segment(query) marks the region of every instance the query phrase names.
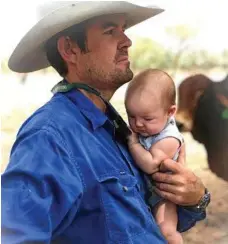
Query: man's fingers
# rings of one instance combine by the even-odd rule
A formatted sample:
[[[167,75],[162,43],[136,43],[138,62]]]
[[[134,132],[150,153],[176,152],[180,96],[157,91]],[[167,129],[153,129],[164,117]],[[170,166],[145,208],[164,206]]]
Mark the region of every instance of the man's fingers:
[[[165,160],[161,163],[160,168],[159,170],[163,172],[167,172],[178,173],[181,171],[182,167],[182,165],[178,164],[174,161],[170,159],[167,159]]]
[[[162,191],[157,188],[155,188],[155,192],[160,196],[165,199],[170,201],[176,204],[177,204],[179,203],[178,196],[175,194],[168,192]]]
[[[178,159],[177,158],[177,162],[183,165],[185,165],[186,153],[185,143],[184,142],[181,146]]]
[[[165,191],[170,193],[177,194],[179,193],[179,187],[178,189],[175,185],[164,183],[156,183],[156,187],[161,191]]]
[[[157,172],[155,173],[151,176],[153,180],[157,182],[161,182],[169,184],[173,184],[175,185],[179,183],[181,181],[177,178],[180,178],[176,175],[174,175],[167,173]]]

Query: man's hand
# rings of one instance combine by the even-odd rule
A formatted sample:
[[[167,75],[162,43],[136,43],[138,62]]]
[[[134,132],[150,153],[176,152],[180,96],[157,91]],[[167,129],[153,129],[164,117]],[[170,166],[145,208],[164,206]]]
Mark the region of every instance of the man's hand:
[[[184,167],[185,159],[185,149],[184,144],[181,149],[179,157],[177,162],[169,159],[164,160],[161,165],[159,172],[153,174],[152,177],[156,182],[156,187],[155,189],[158,194],[164,198],[176,204],[184,206],[190,206],[197,205],[205,192],[205,188],[201,180],[190,170]],[[171,174],[166,172],[166,173],[161,172],[162,171],[169,171],[173,173]]]

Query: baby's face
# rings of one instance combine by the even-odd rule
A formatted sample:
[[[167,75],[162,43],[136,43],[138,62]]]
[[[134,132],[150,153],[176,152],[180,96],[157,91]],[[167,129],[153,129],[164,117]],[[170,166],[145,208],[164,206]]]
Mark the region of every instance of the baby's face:
[[[145,137],[154,135],[160,133],[164,128],[166,124],[169,117],[168,111],[165,111],[165,109],[161,107],[161,105],[155,102],[141,101],[135,102],[137,101],[131,102],[127,103],[126,104],[126,112],[127,110],[129,124],[131,128],[134,132],[139,134]]]

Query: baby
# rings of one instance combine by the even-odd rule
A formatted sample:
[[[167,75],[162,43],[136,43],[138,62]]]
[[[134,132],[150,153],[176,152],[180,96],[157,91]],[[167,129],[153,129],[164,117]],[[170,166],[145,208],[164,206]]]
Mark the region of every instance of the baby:
[[[128,116],[129,124],[132,130],[132,134],[128,139],[128,143],[129,149],[139,168],[144,172],[149,175],[159,171],[160,163],[165,159],[170,158],[174,160],[178,159],[178,155],[183,139],[175,124],[174,115],[176,111],[176,106],[175,102],[176,96],[175,86],[171,77],[166,73],[162,71],[153,69],[148,69],[139,74],[130,82],[126,92],[125,102],[126,110]],[[175,204],[160,197],[153,191],[151,191],[152,194],[149,200],[149,202],[152,207],[155,218],[162,232],[169,244],[179,244],[183,242],[181,234],[177,230],[177,213]]]

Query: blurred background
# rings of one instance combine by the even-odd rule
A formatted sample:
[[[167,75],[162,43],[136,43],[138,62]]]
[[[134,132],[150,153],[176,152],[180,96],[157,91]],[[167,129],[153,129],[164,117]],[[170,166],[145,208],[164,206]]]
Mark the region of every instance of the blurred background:
[[[223,84],[220,102],[224,105],[221,112],[222,124],[217,126],[223,127],[221,131],[228,127],[228,93],[223,93],[224,89],[228,91],[227,80],[222,83],[228,73],[228,39],[227,30],[228,16],[227,12],[228,4],[226,0],[197,1],[177,0],[160,0],[155,1],[130,1],[142,5],[158,5],[164,7],[165,12],[130,29],[126,32],[133,42],[130,52],[131,67],[135,73],[149,67],[162,69],[169,73],[174,79],[177,89],[184,80],[192,75],[201,74],[196,82],[190,86],[195,88],[192,99],[198,96],[197,84],[201,84],[200,78],[206,78],[209,83]],[[51,2],[47,1],[1,1],[1,38],[0,42],[1,46],[0,57],[1,61],[0,88],[1,116],[1,172],[3,172],[8,162],[10,151],[18,130],[25,119],[52,96],[50,91],[54,84],[62,79],[51,68],[27,74],[19,74],[10,71],[7,64],[10,55],[16,45],[23,36],[44,14],[42,6]],[[212,194],[212,201],[208,210],[208,218],[198,224],[184,235],[185,243],[189,244],[198,243],[228,244],[228,184],[227,173],[228,155],[224,162],[225,155],[221,160],[215,157],[210,161],[212,166],[208,166],[209,158],[209,152],[205,140],[194,133],[191,128],[185,128],[183,132],[187,148],[187,167],[191,168],[201,178]],[[112,99],[113,104],[126,120],[126,115],[123,102],[126,86],[122,86],[116,93]],[[228,147],[226,133],[226,140],[220,138],[221,144],[219,154],[223,155]],[[193,113],[189,113],[187,120],[192,120],[196,124]],[[200,90],[200,97],[208,86],[203,86]],[[196,99],[194,110],[198,109],[199,103]],[[216,168],[219,163],[221,168],[217,173]],[[187,110],[194,105],[189,105],[183,109]],[[213,166],[217,175],[210,170]],[[213,118],[208,120],[213,120],[215,115],[211,112]],[[189,96],[182,93],[183,97]],[[211,110],[209,105],[206,110]],[[211,144],[219,142],[216,140]]]

